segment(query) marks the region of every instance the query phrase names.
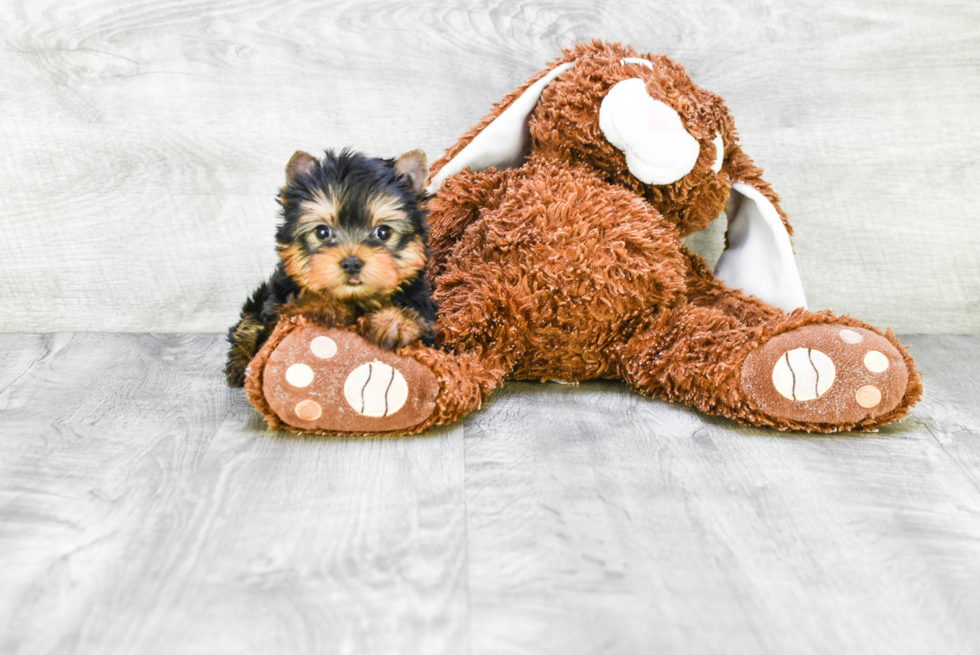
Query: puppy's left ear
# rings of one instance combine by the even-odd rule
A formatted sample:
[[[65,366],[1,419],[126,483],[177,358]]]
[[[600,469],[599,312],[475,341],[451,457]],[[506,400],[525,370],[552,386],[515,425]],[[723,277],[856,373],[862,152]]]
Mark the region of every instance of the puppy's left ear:
[[[417,196],[422,195],[429,179],[429,169],[426,154],[420,150],[413,150],[402,155],[395,161],[394,167],[398,175],[406,178]]]

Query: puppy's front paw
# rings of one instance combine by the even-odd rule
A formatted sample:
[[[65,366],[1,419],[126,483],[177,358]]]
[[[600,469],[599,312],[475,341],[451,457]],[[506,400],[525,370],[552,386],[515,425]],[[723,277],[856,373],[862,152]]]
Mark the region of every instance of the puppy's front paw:
[[[350,307],[331,298],[294,298],[279,308],[278,312],[279,316],[303,316],[315,322],[325,329],[340,327],[353,322],[355,317]]]
[[[362,333],[364,337],[372,341],[382,348],[389,350],[395,350],[418,340],[423,336],[424,327],[421,319],[413,310],[390,307],[379,310],[365,317]]]

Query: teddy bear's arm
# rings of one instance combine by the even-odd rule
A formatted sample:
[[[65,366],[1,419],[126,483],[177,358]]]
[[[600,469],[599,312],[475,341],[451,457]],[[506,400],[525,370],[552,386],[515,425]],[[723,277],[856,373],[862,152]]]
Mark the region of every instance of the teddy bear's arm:
[[[428,270],[428,276],[431,282],[444,270],[449,252],[462,235],[468,225],[477,219],[481,211],[496,204],[496,200],[505,190],[502,183],[507,175],[506,171],[491,170],[478,172],[467,170],[458,173],[446,181],[437,195],[429,199],[429,243],[432,253]]]

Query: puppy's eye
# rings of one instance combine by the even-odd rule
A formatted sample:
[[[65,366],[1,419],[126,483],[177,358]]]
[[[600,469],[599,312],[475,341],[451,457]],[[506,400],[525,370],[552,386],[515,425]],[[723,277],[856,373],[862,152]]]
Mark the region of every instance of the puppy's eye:
[[[318,225],[315,230],[315,235],[319,240],[324,241],[332,237],[333,232],[329,226],[323,225]]]
[[[386,225],[382,225],[375,229],[375,235],[379,240],[383,241],[387,241],[390,237],[392,232],[390,227]]]

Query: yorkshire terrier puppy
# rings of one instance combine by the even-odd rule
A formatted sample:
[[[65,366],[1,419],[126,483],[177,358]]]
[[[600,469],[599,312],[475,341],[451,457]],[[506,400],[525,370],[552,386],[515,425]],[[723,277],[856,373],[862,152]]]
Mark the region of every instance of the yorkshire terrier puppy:
[[[391,351],[420,339],[428,345],[435,345],[434,325],[436,309],[424,275],[428,252],[424,189],[428,179],[428,163],[422,151],[412,151],[395,160],[371,158],[346,150],[337,154],[328,150],[321,161],[304,152],[296,152],[286,166],[286,183],[279,196],[282,220],[277,232],[277,249],[281,260],[271,278],[260,286],[244,304],[239,322],[229,329],[230,352],[225,370],[229,386],[243,387],[246,367],[283,315],[302,314],[315,316],[328,327],[357,324],[360,334]]]

